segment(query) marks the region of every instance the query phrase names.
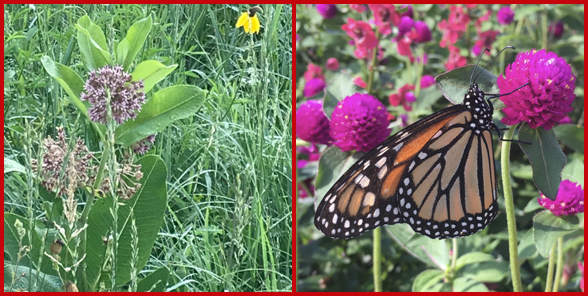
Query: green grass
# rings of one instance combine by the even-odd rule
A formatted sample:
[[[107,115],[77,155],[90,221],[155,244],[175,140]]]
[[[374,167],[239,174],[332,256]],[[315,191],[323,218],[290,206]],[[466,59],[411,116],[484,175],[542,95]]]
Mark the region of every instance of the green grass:
[[[292,8],[288,5],[263,5],[263,13],[259,14],[262,25],[261,34],[251,36],[234,27],[239,14],[249,7],[234,5],[35,5],[5,5],[5,43],[4,134],[5,159],[11,159],[30,168],[30,159],[39,157],[40,145],[47,136],[56,137],[55,127],[64,126],[69,139],[81,137],[93,152],[101,151],[99,138],[87,120],[69,103],[63,90],[44,70],[40,62],[43,55],[72,68],[85,80],[87,73],[81,63],[74,24],[84,14],[103,29],[110,47],[114,40],[121,40],[132,23],[153,14],[153,28],[135,62],[154,58],[166,65],[178,64],[178,68],[155,88],[159,89],[178,84],[195,85],[209,92],[203,107],[190,118],[177,121],[157,135],[155,147],[147,153],[160,156],[168,168],[167,185],[168,202],[164,221],[147,264],[141,271],[139,279],[162,267],[171,269],[167,291],[290,291],[292,286],[291,275],[292,240],[291,153],[292,149],[291,62],[291,38]],[[14,172],[5,174],[5,210],[31,219],[43,219],[42,199],[37,190],[38,180],[29,175]],[[85,192],[80,189],[76,195],[80,214],[86,198]]]

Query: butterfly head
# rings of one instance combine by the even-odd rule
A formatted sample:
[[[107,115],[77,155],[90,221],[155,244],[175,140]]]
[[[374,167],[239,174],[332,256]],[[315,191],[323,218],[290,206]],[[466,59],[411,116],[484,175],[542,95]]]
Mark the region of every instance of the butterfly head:
[[[493,110],[493,106],[490,101],[485,99],[485,94],[479,87],[478,83],[473,83],[469,88],[464,98],[463,105],[470,110],[473,116],[473,123],[479,126],[479,128],[486,129],[490,129],[493,123],[492,118]]]

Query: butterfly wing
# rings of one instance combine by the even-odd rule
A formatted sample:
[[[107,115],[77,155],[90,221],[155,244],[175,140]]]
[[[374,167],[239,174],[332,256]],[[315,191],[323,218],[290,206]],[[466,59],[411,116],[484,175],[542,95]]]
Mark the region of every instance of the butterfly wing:
[[[467,236],[485,228],[496,216],[498,207],[496,199],[496,187],[492,140],[490,130],[472,126],[472,113],[467,109],[449,121],[440,129],[411,161],[406,174],[400,182],[398,201],[399,211],[404,216],[404,221],[412,227],[414,231],[432,238],[443,238]]]
[[[450,121],[466,110],[461,104],[441,110],[422,119],[393,135],[361,158],[345,172],[327,193],[316,209],[315,226],[326,235],[335,238],[350,238],[361,234],[366,231],[380,226],[407,222],[411,215],[408,211],[402,212],[398,196],[406,193],[407,184],[403,184],[410,165],[430,139]]]

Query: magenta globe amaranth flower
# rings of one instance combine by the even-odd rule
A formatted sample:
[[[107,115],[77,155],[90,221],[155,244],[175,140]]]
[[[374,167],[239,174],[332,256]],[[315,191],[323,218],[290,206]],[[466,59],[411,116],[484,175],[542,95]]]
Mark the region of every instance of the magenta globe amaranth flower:
[[[329,144],[333,141],[329,133],[329,121],[323,110],[323,100],[309,100],[302,104],[296,111],[296,136],[301,139],[312,143]]]
[[[430,75],[423,75],[420,82],[421,84],[421,88],[423,89],[435,84],[434,77]]]
[[[131,74],[125,72],[121,66],[116,66],[112,67],[108,65],[102,68],[91,71],[89,77],[84,86],[84,90],[79,98],[83,101],[88,101],[92,106],[88,109],[88,113],[91,120],[99,123],[106,124],[107,120],[107,103],[109,100],[113,119],[119,124],[123,124],[126,120],[136,118],[137,114],[140,110],[145,100],[145,95],[143,91],[143,81],[132,81]]]
[[[426,23],[422,21],[417,21],[415,24],[415,28],[414,33],[411,34],[411,38],[417,43],[421,43],[428,42],[432,40],[431,32]]]
[[[312,97],[325,89],[326,85],[324,81],[322,79],[318,78],[314,78],[314,79],[309,80],[305,85],[303,92],[304,96],[308,98]]]
[[[316,7],[318,11],[325,19],[329,19],[335,17],[337,13],[337,10],[336,5],[332,4],[317,4]]]
[[[376,146],[388,137],[391,131],[388,127],[389,123],[387,119],[388,113],[384,105],[372,96],[367,94],[361,94],[357,93],[347,97],[339,102],[331,116],[330,129],[330,134],[334,141],[334,145],[338,147],[343,151],[355,150],[367,152]]]
[[[555,38],[560,38],[563,34],[564,30],[564,26],[562,22],[561,21],[557,21],[550,24],[548,28],[548,31],[551,35],[552,33]]]
[[[507,96],[499,98],[507,105],[502,111],[507,115],[500,121],[510,126],[522,122],[527,122],[531,128],[543,127],[547,131],[574,109],[570,106],[575,98],[574,92],[576,78],[571,72],[571,67],[564,59],[559,57],[554,52],[547,52],[543,49],[539,51],[534,50],[519,54],[514,62],[505,69],[505,74],[498,77],[497,82],[501,94],[507,93],[514,90],[527,82],[531,84]]]
[[[568,180],[563,180],[560,185],[556,198],[554,201],[542,195],[538,199],[538,203],[545,208],[551,211],[555,216],[569,215],[573,215],[584,212],[584,190],[582,189],[580,184],[572,182]]]
[[[500,24],[506,25],[511,24],[514,18],[514,12],[507,6],[503,7],[497,12],[497,19]]]

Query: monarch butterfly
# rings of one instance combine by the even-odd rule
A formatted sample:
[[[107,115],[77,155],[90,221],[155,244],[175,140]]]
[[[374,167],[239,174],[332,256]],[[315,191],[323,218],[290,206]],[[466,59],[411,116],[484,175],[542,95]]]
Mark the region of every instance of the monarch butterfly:
[[[496,217],[498,209],[491,129],[499,130],[492,120],[493,106],[490,99],[510,94],[527,85],[525,84],[509,93],[500,95],[488,94],[488,99],[475,81],[472,85],[473,71],[469,87],[462,104],[449,107],[436,112],[418,121],[393,135],[363,156],[343,174],[327,193],[316,209],[315,226],[327,236],[335,238],[349,238],[357,236],[368,230],[384,225],[407,223],[416,232],[431,238],[441,239],[467,236],[482,230]]]

